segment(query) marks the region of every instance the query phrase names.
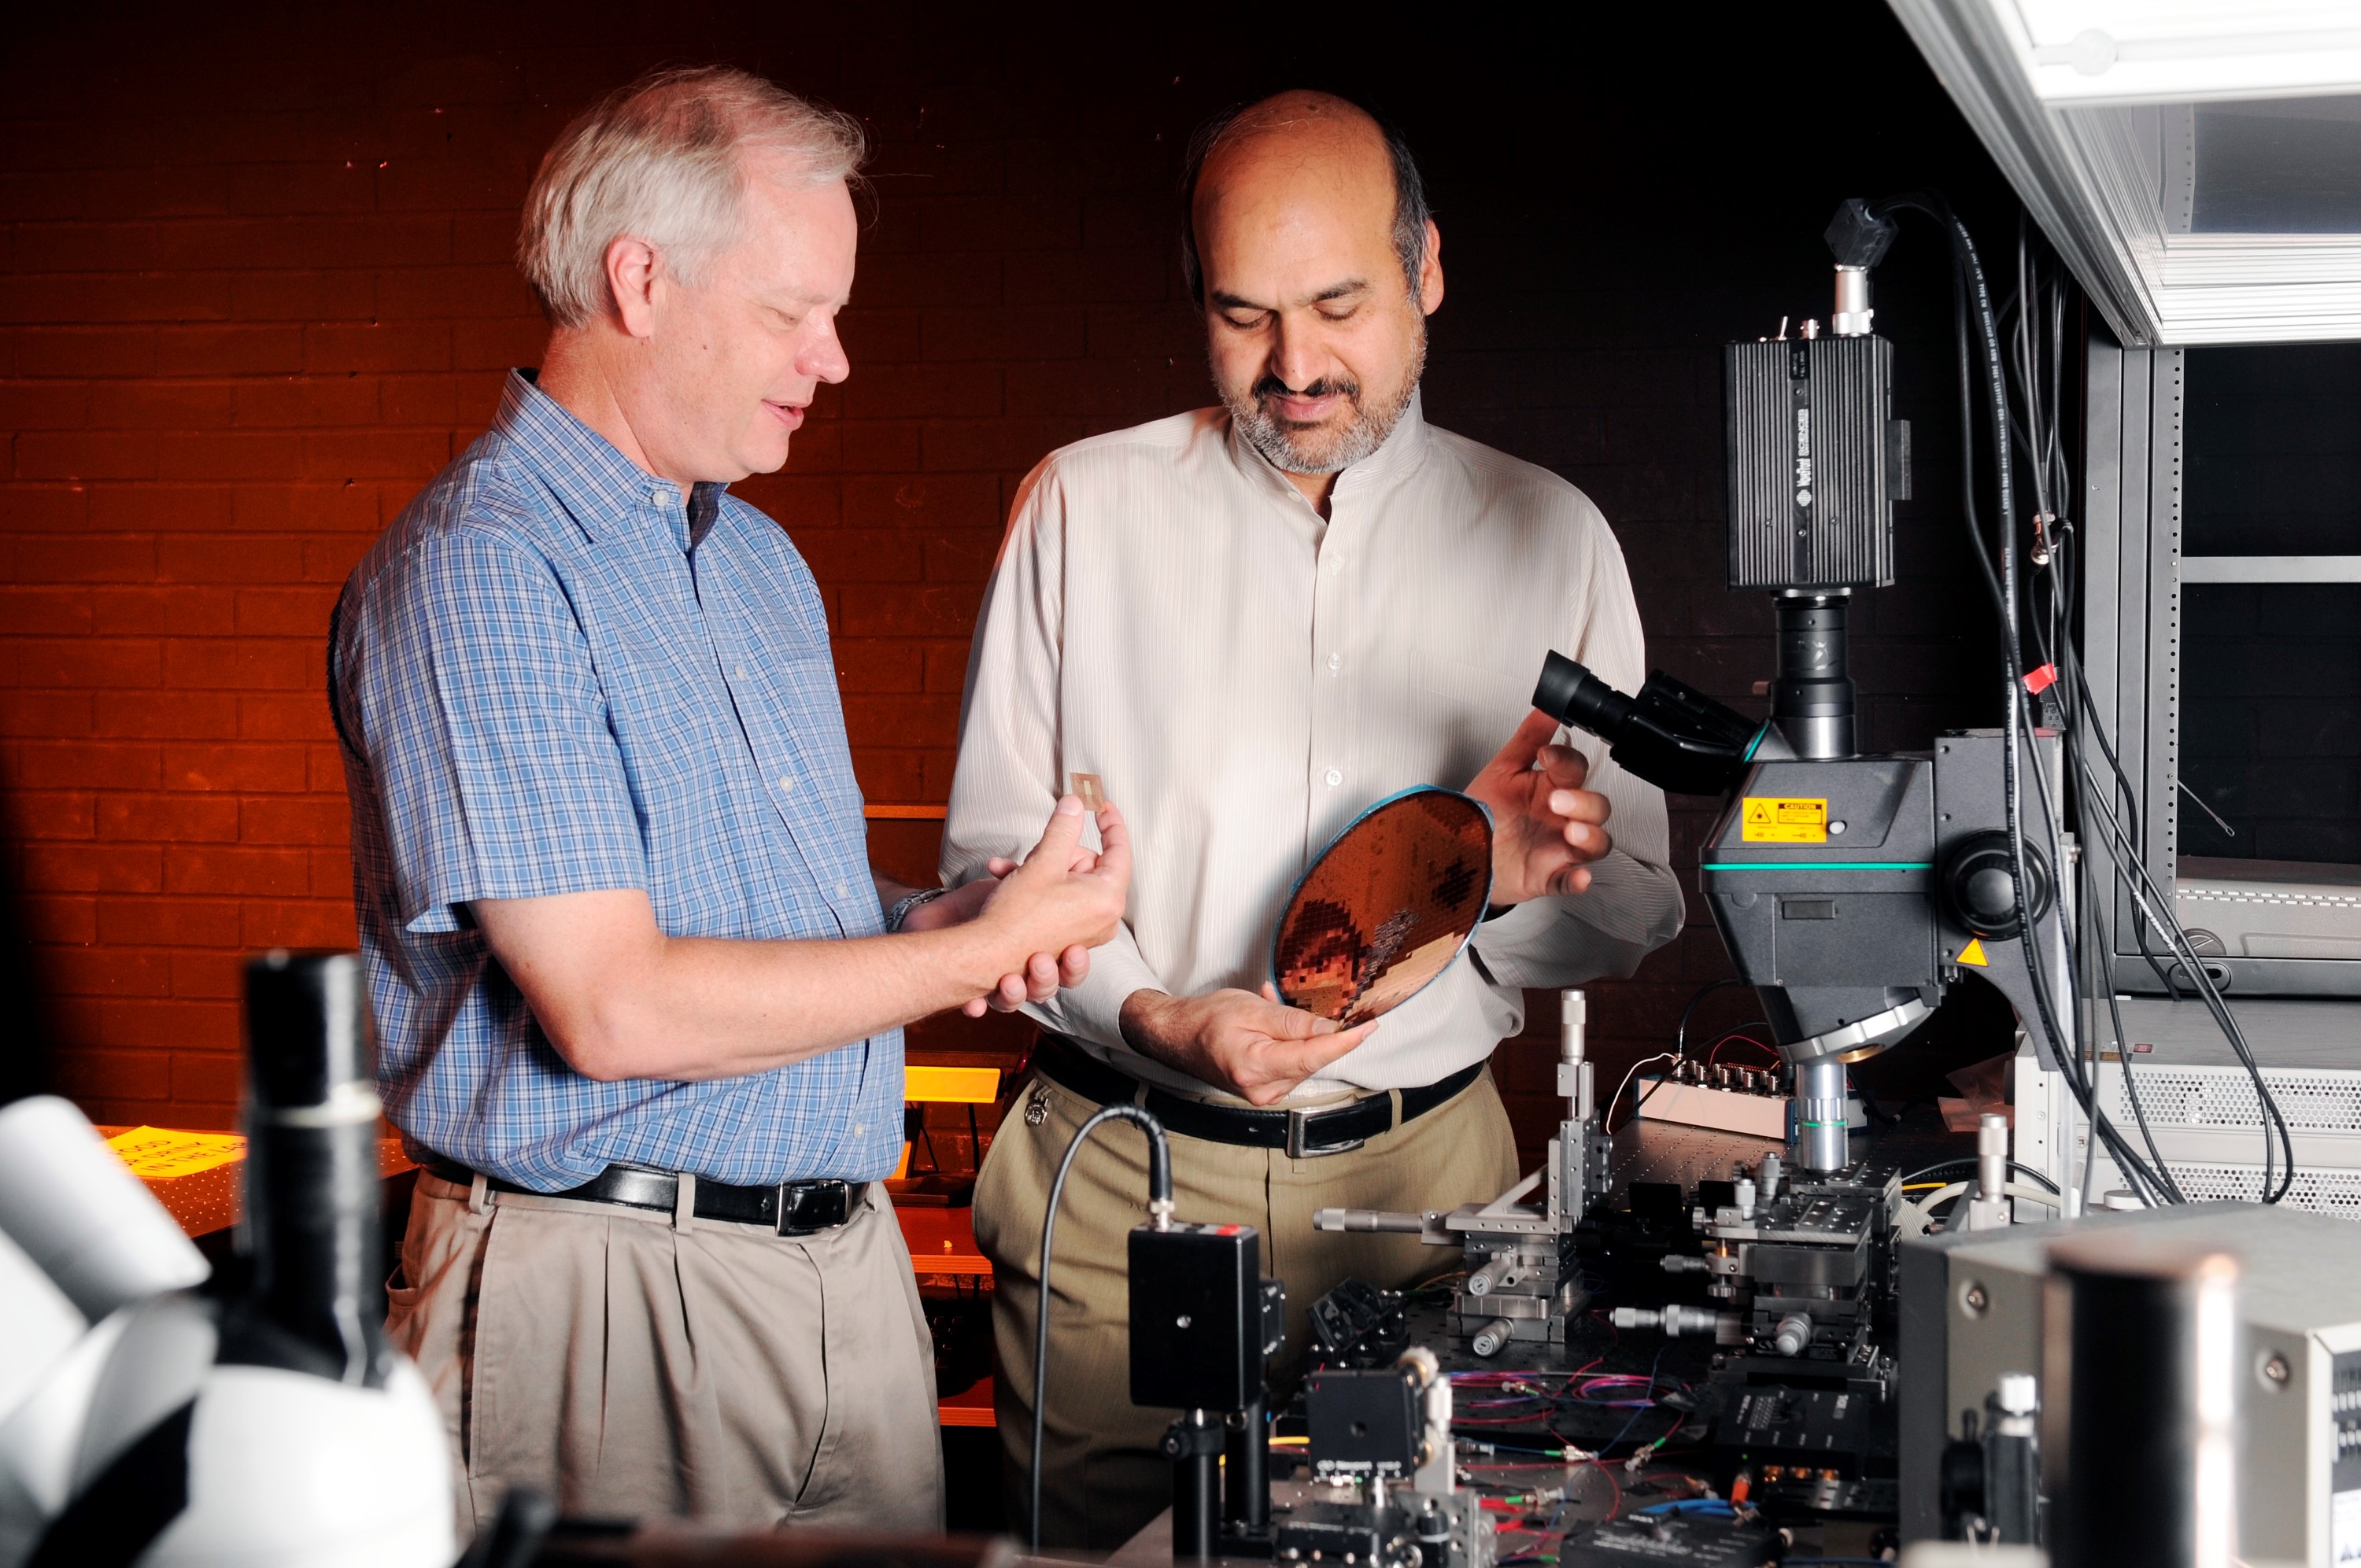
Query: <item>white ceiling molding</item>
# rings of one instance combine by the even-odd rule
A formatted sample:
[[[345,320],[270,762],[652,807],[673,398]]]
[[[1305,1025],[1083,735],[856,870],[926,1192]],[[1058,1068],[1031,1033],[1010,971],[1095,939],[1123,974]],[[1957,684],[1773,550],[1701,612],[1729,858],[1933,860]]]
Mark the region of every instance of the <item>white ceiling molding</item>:
[[[2134,346],[2361,339],[2361,0],[1888,0],[1894,11],[2021,198],[2124,343]]]

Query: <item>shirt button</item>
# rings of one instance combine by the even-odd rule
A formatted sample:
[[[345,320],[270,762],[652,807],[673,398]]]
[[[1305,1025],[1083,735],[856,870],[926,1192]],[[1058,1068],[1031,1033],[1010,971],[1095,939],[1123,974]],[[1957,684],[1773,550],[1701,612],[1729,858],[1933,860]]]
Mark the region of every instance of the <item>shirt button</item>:
[[[835,886],[835,891],[838,897],[842,898],[849,895],[848,884],[840,881]]]
[[[782,775],[777,782],[777,787],[784,793],[791,793],[795,787],[795,781],[791,776]]]
[[[1332,768],[1324,775],[1324,781],[1331,788],[1341,784],[1343,777],[1341,771]]]
[[[1332,652],[1327,658],[1327,667],[1332,674],[1340,671],[1342,662],[1341,653]]]
[[[734,674],[735,679],[743,680],[746,676],[746,670],[744,665],[741,663],[735,666]]]

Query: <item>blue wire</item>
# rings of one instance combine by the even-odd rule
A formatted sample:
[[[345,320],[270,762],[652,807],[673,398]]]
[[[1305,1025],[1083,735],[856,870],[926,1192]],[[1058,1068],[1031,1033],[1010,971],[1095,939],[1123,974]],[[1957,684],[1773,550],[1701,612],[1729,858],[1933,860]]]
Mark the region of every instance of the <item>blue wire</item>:
[[[1635,1410],[1617,1435],[1597,1451],[1602,1457],[1614,1446],[1623,1441],[1642,1416],[1656,1407],[1654,1395],[1663,1349],[1661,1343],[1655,1358],[1652,1363],[1648,1389],[1650,1398],[1649,1403]]]

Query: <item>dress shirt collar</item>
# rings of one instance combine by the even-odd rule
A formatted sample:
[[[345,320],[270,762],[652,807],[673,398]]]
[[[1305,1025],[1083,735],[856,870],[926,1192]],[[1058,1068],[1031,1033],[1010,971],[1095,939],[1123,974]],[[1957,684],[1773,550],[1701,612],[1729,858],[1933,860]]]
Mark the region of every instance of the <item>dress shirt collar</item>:
[[[684,554],[700,542],[717,516],[724,484],[697,483],[686,508],[674,482],[651,476],[537,386],[537,370],[514,369],[505,384],[492,430],[522,448],[581,530],[594,542],[640,525],[651,508],[664,516]]]
[[[1375,495],[1393,487],[1415,472],[1424,460],[1430,443],[1429,429],[1422,417],[1422,391],[1413,389],[1410,401],[1389,434],[1375,453],[1341,471],[1331,499],[1334,500]],[[1247,442],[1234,417],[1230,420],[1229,443],[1233,456],[1241,469],[1278,487],[1279,493],[1301,500],[1301,493],[1286,475]]]

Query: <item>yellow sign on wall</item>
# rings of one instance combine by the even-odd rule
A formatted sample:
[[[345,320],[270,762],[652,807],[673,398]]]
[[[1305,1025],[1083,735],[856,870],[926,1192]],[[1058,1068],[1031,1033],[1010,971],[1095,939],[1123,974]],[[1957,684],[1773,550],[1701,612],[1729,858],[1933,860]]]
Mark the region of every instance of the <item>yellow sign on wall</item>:
[[[1754,843],[1827,843],[1828,804],[1826,798],[1774,797],[1743,797],[1741,841]]]

